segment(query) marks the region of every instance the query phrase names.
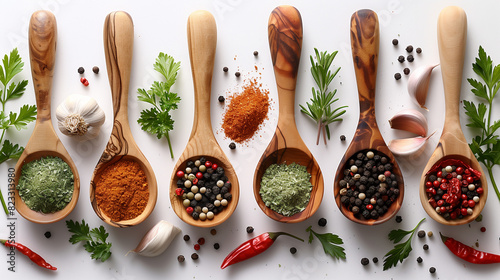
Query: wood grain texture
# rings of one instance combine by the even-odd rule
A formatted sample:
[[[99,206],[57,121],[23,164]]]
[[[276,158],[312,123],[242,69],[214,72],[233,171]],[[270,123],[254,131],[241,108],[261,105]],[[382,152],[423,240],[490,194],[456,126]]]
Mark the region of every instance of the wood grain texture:
[[[468,223],[476,219],[483,209],[487,199],[488,189],[486,176],[471,150],[470,149],[461,129],[459,114],[460,97],[467,32],[467,18],[465,12],[459,7],[450,6],[443,9],[440,14],[438,20],[438,43],[442,76],[443,80],[445,99],[445,120],[441,137],[435,150],[431,156],[422,174],[420,184],[420,196],[421,202],[428,215],[440,223],[447,225],[459,225]],[[434,208],[428,203],[428,199],[425,190],[426,174],[429,169],[443,160],[444,159],[453,158],[461,160],[465,163],[482,173],[480,180],[485,192],[480,197],[480,201],[473,209],[473,214],[462,219],[452,220],[446,220],[441,215],[437,214]]]
[[[236,208],[239,198],[239,185],[237,176],[235,171],[228,159],[220,147],[213,134],[210,117],[210,107],[211,85],[215,58],[217,38],[217,29],[214,17],[207,11],[194,11],[189,17],[187,25],[187,32],[190,60],[193,79],[195,102],[194,120],[191,134],[185,149],[179,158],[172,173],[170,185],[170,199],[172,207],[179,218],[190,225],[200,227],[214,227],[226,221],[232,214]],[[199,159],[202,156],[224,168],[225,173],[232,185],[231,189],[232,199],[224,210],[216,215],[214,219],[202,221],[193,219],[186,211],[181,199],[175,195],[177,178],[175,173],[179,170],[185,170],[187,161]]]
[[[295,223],[303,221],[313,215],[319,207],[323,198],[324,184],[321,169],[310,151],[302,140],[296,126],[295,119],[295,91],[302,44],[302,21],[299,11],[291,6],[279,6],[273,10],[270,16],[268,25],[269,43],[278,91],[279,105],[279,111],[278,124],[274,135],[270,143],[264,152],[257,166],[254,176],[254,195],[258,205],[266,215],[277,221],[288,223]],[[280,214],[266,207],[259,193],[261,180],[266,169],[273,163],[286,163],[290,164],[294,162],[307,167],[307,171],[311,174],[311,183],[313,187],[310,200],[305,210],[289,217]]]
[[[80,187],[80,178],[76,167],[54,130],[51,119],[51,94],[56,52],[57,30],[57,26],[55,17],[50,11],[35,11],[32,16],[29,25],[29,50],[32,75],[35,92],[37,108],[37,118],[34,130],[23,152],[16,165],[15,181],[16,187],[21,174],[22,166],[26,163],[48,156],[58,157],[64,160],[70,167],[74,176],[74,186],[73,197],[67,206],[63,209],[55,213],[45,214],[31,210],[27,206],[21,199],[17,190],[15,192],[15,201],[17,212],[28,220],[37,223],[51,223],[56,222],[66,217],[74,208],[78,200]]]
[[[404,195],[404,183],[401,171],[397,162],[385,143],[377,125],[375,114],[375,93],[378,61],[379,41],[380,36],[378,18],[376,13],[370,10],[359,10],[352,15],[351,20],[351,43],[355,73],[357,83],[360,109],[360,115],[359,120],[355,134],[341,161],[337,170],[334,182],[334,194],[336,203],[343,214],[349,219],[360,224],[373,225],[382,223],[390,219],[397,213],[401,206]],[[348,159],[359,152],[365,152],[368,150],[375,150],[386,155],[394,166],[393,172],[397,177],[400,194],[397,200],[393,202],[386,213],[377,219],[370,219],[368,220],[355,218],[351,211],[343,206],[340,202],[340,190],[339,181],[344,177],[343,172],[346,167]]]
[[[95,168],[90,184],[90,198],[92,206],[97,215],[105,222],[116,227],[126,227],[136,225],[145,220],[153,210],[156,204],[157,196],[157,184],[154,172],[149,162],[140,150],[133,138],[129,125],[128,116],[128,95],[132,61],[134,32],[133,21],[129,14],[121,11],[111,13],[106,17],[104,25],[104,46],[107,70],[111,90],[113,105],[114,122],[111,135],[104,151]],[[146,174],[149,191],[149,197],[147,205],[144,211],[134,219],[118,221],[113,221],[104,213],[100,209],[95,199],[95,193],[96,183],[99,179],[103,170],[109,165],[120,160],[132,160],[137,162]]]

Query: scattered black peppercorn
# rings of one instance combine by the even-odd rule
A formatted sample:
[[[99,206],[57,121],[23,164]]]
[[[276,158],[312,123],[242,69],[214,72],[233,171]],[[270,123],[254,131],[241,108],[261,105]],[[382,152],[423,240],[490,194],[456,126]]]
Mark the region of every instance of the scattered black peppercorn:
[[[361,260],[361,264],[364,266],[368,265],[369,263],[369,259],[367,258],[362,258]]]
[[[431,267],[429,270],[429,272],[433,274],[434,273],[436,272],[436,268],[435,267]]]
[[[191,256],[191,257],[193,260],[197,260],[199,257],[197,253],[193,253]]]
[[[410,69],[408,68],[404,68],[403,72],[404,72],[405,75],[408,75],[410,73]]]
[[[294,254],[298,251],[297,250],[295,247],[291,247],[290,249],[290,253],[293,254]]]
[[[252,226],[248,226],[246,229],[246,232],[249,233],[253,233],[254,229]]]
[[[414,60],[414,59],[413,55],[408,55],[407,58],[408,63],[409,62],[413,62]]]
[[[44,235],[47,239],[51,237],[51,233],[52,232],[48,231],[44,233]]]
[[[392,44],[396,46],[397,44],[398,46],[398,39],[393,39],[392,42]]]
[[[238,77],[240,77],[241,73],[240,75],[240,72],[235,72],[235,76]]]
[[[401,64],[402,63],[405,61],[405,57],[402,55],[401,54],[398,58],[398,60]]]
[[[377,257],[375,257],[372,259],[373,263],[378,263],[378,261],[379,261]]]
[[[418,263],[422,263],[423,261],[424,260],[420,257],[419,257],[416,259]]]
[[[426,235],[424,230],[420,230],[419,232],[418,230],[417,236],[420,238],[424,238],[425,236]]]
[[[340,138],[341,141],[345,141],[346,140],[346,136],[345,135],[341,135]]]
[[[424,244],[423,247],[424,250],[428,250],[429,248],[428,244]]]
[[[184,241],[189,241],[190,240],[190,236],[186,234],[186,235],[183,236]]]
[[[228,67],[223,67],[223,72],[228,72]]]
[[[215,250],[218,250],[220,248],[220,244],[218,243],[216,243],[213,245]]]
[[[420,54],[422,51],[423,50],[419,47],[417,48],[416,49],[416,53]]]
[[[254,56],[258,56],[258,51],[254,51],[253,54]]]
[[[400,80],[401,78],[401,74],[400,73],[396,73],[395,72],[394,77],[396,80]]]
[[[231,149],[235,149],[236,148],[236,144],[233,142],[232,141],[229,145],[230,150]]]
[[[216,229],[211,229],[210,231],[211,235],[216,235],[217,232]]]
[[[318,221],[318,225],[322,227],[326,226],[327,222],[328,221],[324,218],[320,218]]]
[[[224,96],[219,96],[218,99],[219,102],[223,103],[225,100]]]
[[[99,67],[95,66],[92,68],[92,71],[96,74],[100,73],[99,72]]]
[[[397,215],[395,221],[396,219],[396,223],[401,223],[402,221],[402,217],[398,215],[398,217]]]
[[[406,51],[409,53],[411,53],[413,51],[413,47],[414,46],[410,45],[406,47]]]
[[[83,67],[79,67],[78,69],[78,73],[81,74],[83,74],[85,71]]]
[[[177,258],[178,262],[182,263],[183,262],[185,261],[185,257],[183,255],[179,255]]]

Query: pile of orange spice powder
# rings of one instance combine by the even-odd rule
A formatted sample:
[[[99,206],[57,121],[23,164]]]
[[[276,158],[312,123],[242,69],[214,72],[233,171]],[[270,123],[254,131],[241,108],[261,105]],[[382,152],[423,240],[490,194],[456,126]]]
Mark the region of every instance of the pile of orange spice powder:
[[[252,138],[263,122],[268,118],[269,103],[269,91],[260,87],[262,86],[255,78],[249,80],[243,87],[241,93],[228,97],[229,105],[223,117],[222,129],[227,137],[238,143],[242,143]]]
[[[103,213],[107,215],[112,221],[117,221],[133,219],[141,214],[144,210],[147,204],[149,196],[149,190],[147,180],[145,173],[141,167],[137,162],[130,160],[120,160],[104,168],[100,177],[96,182],[95,197],[97,204]]]

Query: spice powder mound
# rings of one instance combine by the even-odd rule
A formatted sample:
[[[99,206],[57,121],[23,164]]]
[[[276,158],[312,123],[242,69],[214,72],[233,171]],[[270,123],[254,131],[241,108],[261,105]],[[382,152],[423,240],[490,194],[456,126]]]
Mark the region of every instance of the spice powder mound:
[[[149,190],[147,180],[145,173],[137,162],[130,160],[120,160],[110,165],[103,170],[100,177],[96,182],[95,195],[97,204],[103,213],[107,215],[112,221],[117,221],[133,219],[143,212],[147,204],[149,196]]]
[[[238,143],[242,143],[252,138],[263,122],[268,118],[269,103],[269,91],[261,88],[261,84],[256,81],[256,79],[251,79],[247,84],[243,86],[243,91],[236,95],[229,97],[229,106],[223,117],[222,129],[227,137]]]

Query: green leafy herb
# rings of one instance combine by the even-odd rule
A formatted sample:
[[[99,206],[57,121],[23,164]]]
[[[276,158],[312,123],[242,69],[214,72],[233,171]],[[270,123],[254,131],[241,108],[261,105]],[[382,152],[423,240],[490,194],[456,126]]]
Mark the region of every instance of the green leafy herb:
[[[482,103],[478,103],[477,106],[471,101],[464,100],[464,106],[469,122],[467,126],[478,129],[481,133],[473,138],[469,146],[479,162],[485,166],[489,174],[490,179],[499,200],[500,200],[500,193],[495,181],[492,170],[494,165],[500,165],[500,143],[499,136],[496,132],[500,127],[500,120],[492,122],[491,115],[492,117],[493,100],[500,88],[500,65],[493,66],[493,62],[480,45],[478,55],[472,66],[475,73],[481,78],[482,82],[469,77],[468,81],[473,88],[471,90],[476,96],[487,101],[487,104]]]
[[[98,228],[94,228],[90,231],[88,224],[87,225],[83,219],[81,224],[72,220],[66,221],[66,223],[69,232],[73,233],[69,240],[70,243],[75,244],[79,242],[85,242],[84,245],[85,250],[91,253],[91,258],[94,259],[99,260],[102,262],[106,261],[112,254],[110,250],[112,245],[110,242],[106,242],[106,240],[109,235],[105,229],[102,225]]]
[[[167,139],[170,151],[171,157],[174,158],[169,136],[168,132],[173,130],[174,121],[170,115],[170,111],[178,108],[178,104],[181,99],[177,94],[170,91],[176,80],[177,74],[180,68],[180,62],[175,62],[172,56],[159,52],[160,53],[154,64],[154,69],[161,74],[165,79],[165,81],[154,81],[150,89],[148,90],[138,89],[138,98],[139,100],[153,105],[153,107],[142,111],[138,122],[141,126],[142,130],[146,131],[157,136],[158,140],[163,137]]]
[[[390,241],[393,241],[394,244],[396,244],[394,248],[387,253],[384,257],[384,261],[383,270],[386,270],[394,266],[397,266],[398,262],[402,263],[404,259],[406,259],[409,255],[412,250],[411,244],[412,238],[416,230],[419,226],[425,219],[424,217],[416,226],[413,230],[408,231],[400,229],[391,231],[388,236]],[[411,234],[409,238],[405,242],[397,244],[396,243],[400,242],[406,235]]]
[[[330,67],[338,51],[336,51],[330,54],[326,52],[320,52],[315,48],[315,54],[316,61],[314,61],[313,56],[310,56],[311,64],[311,73],[319,89],[312,88],[313,97],[310,99],[312,103],[306,102],[307,108],[300,104],[301,111],[314,120],[318,126],[317,145],[319,141],[321,133],[323,130],[324,142],[326,145],[326,137],[330,140],[330,135],[329,124],[338,121],[342,121],[341,117],[347,110],[341,110],[348,107],[346,106],[342,106],[332,110],[331,105],[338,100],[338,98],[334,99],[337,90],[328,91],[328,87],[334,78],[340,70],[340,67],[336,69],[333,73],[330,71]]]
[[[325,253],[331,256],[336,259],[346,259],[346,255],[342,246],[337,246],[343,244],[343,240],[337,235],[331,233],[319,234],[312,230],[312,226],[309,226],[305,231],[310,233],[308,243],[312,243],[314,235],[320,241],[323,247]]]
[[[24,94],[28,81],[24,80],[17,82],[13,82],[14,77],[22,71],[24,65],[16,47],[15,49],[11,51],[9,56],[5,55],[0,66],[0,101],[1,105],[0,120],[0,127],[1,131],[0,142],[0,164],[10,159],[17,159],[22,153],[24,148],[5,139],[4,138],[6,132],[10,127],[14,127],[18,130],[26,128],[28,123],[34,121],[36,118],[36,105],[25,105],[21,107],[19,113],[9,112],[11,113],[6,113],[5,108],[8,101],[21,97]],[[0,199],[6,215],[10,215],[2,194],[0,190]]]

